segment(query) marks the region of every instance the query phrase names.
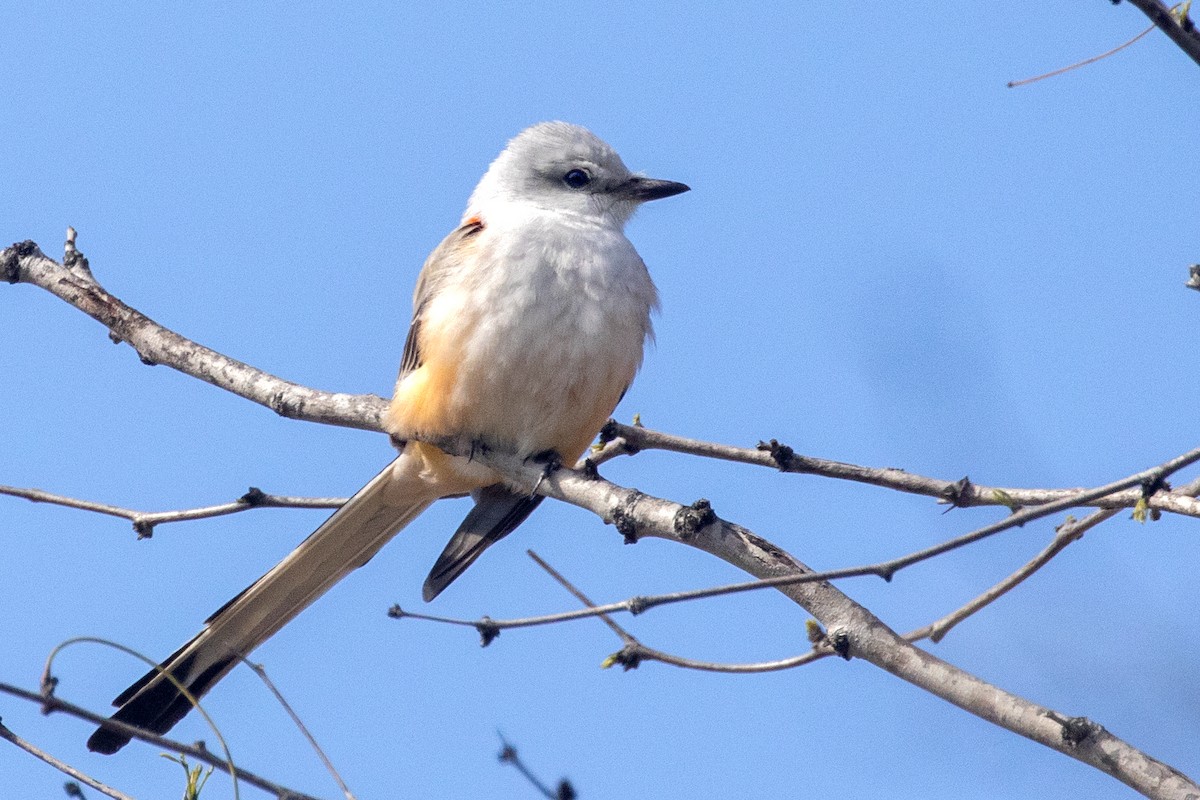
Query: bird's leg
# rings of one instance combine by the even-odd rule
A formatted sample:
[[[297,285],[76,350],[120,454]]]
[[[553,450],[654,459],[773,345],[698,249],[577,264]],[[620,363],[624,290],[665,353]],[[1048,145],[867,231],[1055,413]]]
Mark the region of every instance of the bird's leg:
[[[550,449],[542,452],[531,455],[526,460],[534,463],[538,463],[542,464],[542,470],[536,483],[531,492],[531,496],[536,495],[541,484],[544,480],[562,467],[562,456],[554,450]]]

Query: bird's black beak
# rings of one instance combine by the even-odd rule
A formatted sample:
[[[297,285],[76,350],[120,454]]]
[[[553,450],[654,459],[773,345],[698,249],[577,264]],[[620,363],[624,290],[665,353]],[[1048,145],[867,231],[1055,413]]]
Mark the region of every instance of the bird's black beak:
[[[682,183],[671,181],[635,176],[613,189],[613,194],[621,198],[638,202],[642,202],[665,198],[689,191],[690,187]]]

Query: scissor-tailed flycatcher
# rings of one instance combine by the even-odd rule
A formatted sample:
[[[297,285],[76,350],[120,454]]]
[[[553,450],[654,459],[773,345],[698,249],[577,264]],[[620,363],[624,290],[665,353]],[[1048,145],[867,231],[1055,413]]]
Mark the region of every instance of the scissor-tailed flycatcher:
[[[190,711],[192,702],[161,672],[168,671],[198,699],[237,663],[351,571],[367,562],[382,546],[437,499],[471,493],[476,503],[436,562],[424,585],[424,599],[432,600],[490,546],[521,524],[543,499],[510,489],[494,471],[476,462],[446,454],[410,437],[461,436],[525,456],[553,452],[567,464],[577,461],[612,412],[639,368],[657,296],[646,268],[622,229],[640,203],[688,191],[684,184],[632,175],[614,150],[583,127],[553,121],[531,127],[514,138],[492,164],[472,194],[461,223],[429,256],[416,283],[413,315],[385,428],[403,445],[399,456],[274,568],[216,612],[198,635],[115,699],[114,718],[162,734]],[[131,740],[127,735],[101,728],[87,742],[91,750],[113,754]]]

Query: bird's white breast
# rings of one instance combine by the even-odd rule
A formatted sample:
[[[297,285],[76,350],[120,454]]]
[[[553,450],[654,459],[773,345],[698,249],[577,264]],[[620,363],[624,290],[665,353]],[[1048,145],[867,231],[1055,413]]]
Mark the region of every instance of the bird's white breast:
[[[553,449],[572,459],[584,449],[626,389],[642,360],[643,345],[650,332],[649,314],[656,303],[656,292],[641,259],[621,231],[613,225],[573,215],[547,212],[522,215],[516,219],[489,217],[472,245],[479,249],[444,281],[423,316],[423,328],[459,343],[445,407],[447,418],[455,420],[458,431],[531,453]]]

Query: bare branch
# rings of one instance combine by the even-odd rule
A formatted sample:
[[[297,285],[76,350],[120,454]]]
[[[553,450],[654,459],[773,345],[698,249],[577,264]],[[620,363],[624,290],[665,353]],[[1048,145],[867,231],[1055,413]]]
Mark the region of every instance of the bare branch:
[[[498,756],[500,762],[510,764],[516,768],[543,796],[552,800],[574,800],[577,796],[571,783],[567,779],[562,779],[554,790],[544,784],[520,758],[516,748],[507,741],[502,734],[498,734],[502,744],[502,749]]]
[[[254,487],[235,501],[216,505],[171,511],[147,512],[91,501],[76,499],[35,489],[0,485],[0,494],[29,500],[36,503],[48,503],[123,518],[131,521],[134,529],[143,539],[151,536],[155,526],[167,523],[197,520],[233,514],[257,508],[337,509],[346,502],[346,498],[314,498],[266,494]]]
[[[1177,770],[1148,756],[1087,719],[1069,718],[1000,689],[908,643],[867,610],[826,582],[788,584],[777,588],[824,624],[829,642],[839,656],[865,660],[977,716],[1093,766],[1150,797],[1174,797],[1200,791],[1200,787]],[[619,487],[600,478],[564,468],[546,476],[540,467],[494,451],[482,454],[482,460],[524,486],[538,485],[541,494],[586,508],[617,526],[629,542],[648,535],[686,544],[716,556],[763,580],[812,572],[805,564],[744,528],[713,516],[709,524],[682,534],[676,521],[687,514],[687,507]],[[1189,459],[1200,458],[1200,450],[1187,455]]]
[[[895,468],[879,468],[863,466],[798,454],[789,447],[774,440],[762,442],[755,448],[746,448],[703,441],[610,421],[602,433],[602,439],[615,449],[610,456],[655,449],[766,467],[788,473],[807,474],[868,484],[907,493],[929,496],[956,507],[1003,506],[1011,508],[1040,505],[1077,496],[1081,488],[1048,489],[984,486],[965,479],[953,481],[923,476]],[[1200,518],[1200,501],[1182,492],[1160,491],[1146,501],[1150,508]],[[1142,492],[1134,491],[1116,492],[1071,505],[1090,505],[1105,508],[1133,508],[1143,499]]]
[[[1091,64],[1109,57],[1134,44],[1154,30],[1155,26],[1151,25],[1129,40],[1105,52],[1037,76],[1008,82],[1006,87],[1013,88],[1027,85],[1060,75]]]
[[[1012,574],[952,613],[910,634],[917,639],[929,638],[932,642],[940,642],[951,629],[1011,590],[1034,574],[1072,543],[1079,540],[1087,530],[1113,517],[1119,511],[1112,509],[1095,511],[1081,521],[1071,520],[1059,527],[1052,542],[1032,559]]]
[[[601,620],[620,637],[624,645],[621,651],[611,655],[602,663],[605,668],[620,664],[626,671],[636,668],[644,661],[652,660],[683,668],[711,672],[734,674],[754,674],[793,668],[813,661],[822,655],[832,654],[832,650],[826,649],[824,653],[814,650],[801,656],[769,662],[760,662],[749,664],[734,664],[702,661],[679,656],[648,647],[604,613],[597,613]],[[590,609],[596,610],[597,606],[592,600],[531,549],[526,553],[544,570],[577,599]]]
[[[262,663],[252,662],[241,655],[240,660],[255,673],[273,695],[276,700],[289,716],[312,748],[347,800],[357,800],[331,761],[302,720],[269,677]]]
[[[1160,0],[1129,0],[1129,2],[1140,10],[1181,49],[1200,66],[1200,36],[1193,21],[1185,14],[1176,14],[1172,9]]]
[[[589,609],[595,609],[597,605],[558,571],[531,549],[527,549],[526,553],[532,560],[573,596]],[[599,618],[627,645],[638,643],[637,639],[617,623],[608,614],[598,613]]]
[[[75,270],[49,259],[32,241],[15,244],[0,252],[0,278],[13,283],[27,283],[43,288],[97,320],[107,328],[113,341],[129,343],[147,365],[162,364],[269,408],[284,417],[369,430],[380,430],[380,421],[387,402],[378,396],[322,392],[285,380],[205,347],[162,326],[107,292],[88,271],[84,274],[77,265],[83,257],[75,251],[72,236],[69,252],[76,252]]]
[[[94,724],[105,726],[166,749],[186,755],[225,771],[230,770],[233,766],[206,749],[182,743],[100,715],[52,695],[34,692],[0,681],[0,691],[40,705],[45,713],[61,711]],[[319,800],[311,796],[275,783],[237,766],[236,771],[238,779],[279,797],[287,797],[293,800]]]
[[[26,741],[14,733],[6,726],[0,723],[0,738],[9,741],[14,745],[78,781],[116,800],[133,800],[133,798],[93,778]]]
[[[1051,543],[1032,559],[1012,574],[952,613],[933,623],[910,633],[905,637],[910,641],[926,638],[938,643],[952,628],[1023,582],[1034,574],[1072,543],[1081,539],[1087,531],[1116,515],[1118,509],[1107,509],[1094,512],[1081,520],[1070,519],[1057,528],[1055,536]],[[1200,494],[1200,478],[1176,491],[1181,496],[1195,496]]]
[[[0,277],[14,283],[28,283],[42,287],[106,325],[116,340],[130,343],[146,363],[163,364],[269,408],[286,417],[377,431],[387,402],[378,396],[323,392],[287,381],[224,355],[170,331],[105,291],[94,279],[85,258],[74,249],[74,236],[69,239],[67,267],[45,256],[34,242],[25,241],[0,251]],[[872,468],[796,454],[791,448],[773,441],[752,449],[705,442],[612,422],[605,428],[605,438],[624,440],[591,457],[597,463],[621,454],[646,449],[660,449],[870,484],[931,497],[962,507],[988,505],[1037,505],[1071,496],[1078,489],[1029,489],[981,486],[965,481],[949,481],[915,475],[896,468]],[[1200,501],[1170,492],[1159,492],[1149,501],[1151,508],[1200,518]],[[1141,496],[1135,492],[1107,496],[1095,504],[1106,508],[1135,506]],[[196,510],[197,517],[209,515],[203,510]]]
[[[512,620],[481,619],[473,622],[406,612],[397,605],[388,610],[393,619],[406,617],[474,627],[484,635],[485,645],[501,630],[563,622],[597,615],[623,639],[628,658],[640,660],[652,658],[679,666],[709,671],[746,673],[781,670],[809,662],[826,653],[811,653],[778,661],[736,665],[697,661],[648,649],[609,618],[608,614],[623,611],[636,615],[657,606],[781,586],[873,575],[889,579],[896,571],[989,536],[1061,510],[1064,501],[1023,510],[1001,521],[916,553],[876,564],[777,577],[702,589],[639,597],[597,606],[532,551],[526,552],[546,571],[586,605],[586,609]],[[912,642],[927,638],[937,643],[954,626],[1021,583],[1089,529],[1115,515],[1117,510],[1101,510],[1080,521],[1061,526],[1053,543],[1018,571],[942,620],[907,634],[904,640]],[[1160,466],[1143,471],[1116,482],[1078,494],[1076,498],[1082,501],[1121,486],[1139,484],[1159,485],[1166,476],[1200,459],[1200,447]],[[1200,493],[1200,479],[1180,491],[1180,495],[1193,496]]]

